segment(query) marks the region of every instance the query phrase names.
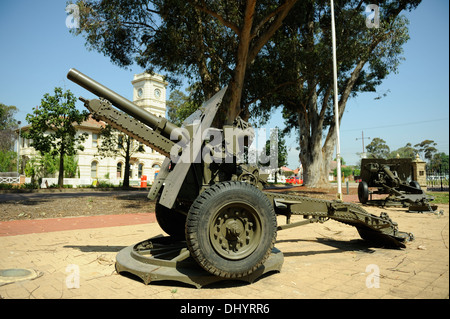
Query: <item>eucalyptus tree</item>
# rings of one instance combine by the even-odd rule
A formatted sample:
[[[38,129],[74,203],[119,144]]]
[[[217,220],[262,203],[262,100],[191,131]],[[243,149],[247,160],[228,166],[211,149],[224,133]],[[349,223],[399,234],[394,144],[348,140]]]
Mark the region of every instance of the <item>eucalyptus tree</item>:
[[[336,140],[333,104],[330,9],[329,0],[185,0],[88,0],[77,2],[80,9],[80,28],[71,30],[76,34],[85,36],[87,48],[99,51],[110,58],[112,62],[124,68],[136,64],[150,72],[164,72],[171,84],[178,85],[185,77],[198,88],[194,95],[197,101],[208,99],[224,86],[229,86],[213,125],[220,128],[222,124],[230,124],[238,114],[244,119],[263,120],[275,107],[282,107],[288,129],[296,132],[299,138],[300,160],[304,168],[306,185],[316,186],[326,182]],[[339,100],[339,119],[343,117],[348,99],[362,92],[375,91],[377,86],[392,72],[396,72],[402,57],[402,46],[408,39],[407,19],[400,14],[405,10],[413,10],[421,0],[398,0],[378,1],[379,27],[370,29],[366,24],[365,6],[363,1],[339,0],[336,4],[337,47]]]
[[[136,63],[150,72],[156,71],[165,71],[170,83],[179,84],[181,79],[185,77],[201,84],[196,97],[200,100],[208,99],[223,87],[229,86],[215,122],[216,126],[232,123],[237,115],[242,113],[241,100],[247,70],[261,50],[278,29],[297,0],[282,0],[278,1],[268,0],[182,0],[111,0],[95,1],[77,1],[80,14],[80,28],[72,29],[72,33],[85,35],[87,47],[96,50],[109,57],[113,63],[125,67]],[[241,115],[248,118],[248,114]]]
[[[248,78],[247,99],[244,103],[248,103],[252,114],[264,118],[272,108],[282,107],[287,130],[296,132],[299,139],[299,159],[303,166],[305,184],[309,186],[317,186],[328,183],[328,174],[336,142],[336,128],[333,98],[333,82],[331,24],[329,1],[325,0],[301,1],[293,8],[281,27],[255,60],[249,73],[252,77]],[[348,100],[363,92],[375,92],[378,85],[390,74],[398,71],[398,67],[402,59],[403,45],[409,38],[407,25],[408,21],[401,13],[405,10],[413,10],[421,1],[381,1],[378,6],[380,17],[379,28],[369,28],[366,23],[363,1],[342,0],[336,2],[335,14],[338,70],[339,112],[338,117],[340,122],[344,114]],[[265,70],[260,73],[255,70]]]

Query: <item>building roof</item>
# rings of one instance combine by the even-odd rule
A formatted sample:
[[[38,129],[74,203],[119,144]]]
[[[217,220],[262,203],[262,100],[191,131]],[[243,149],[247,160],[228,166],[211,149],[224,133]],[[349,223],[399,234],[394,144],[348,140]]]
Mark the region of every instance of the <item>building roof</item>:
[[[99,120],[101,121],[97,121],[97,120],[93,118],[91,114],[89,114],[88,118],[80,124],[79,125],[75,123],[76,126],[80,128],[96,129],[100,130],[100,129],[105,127],[106,126],[106,122]],[[24,131],[28,130],[31,126],[29,123],[28,125],[22,126],[20,129],[20,130]],[[19,132],[19,129],[17,129],[16,128],[16,132]]]
[[[79,126],[84,128],[88,128],[99,129],[103,128],[106,126],[106,122],[100,120],[100,121],[97,120],[93,118],[91,114],[90,113],[88,119],[82,122]]]

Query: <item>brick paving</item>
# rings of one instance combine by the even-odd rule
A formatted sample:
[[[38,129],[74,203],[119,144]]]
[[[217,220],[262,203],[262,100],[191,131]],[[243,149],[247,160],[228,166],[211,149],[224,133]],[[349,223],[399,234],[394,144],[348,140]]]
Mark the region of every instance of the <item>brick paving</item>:
[[[154,213],[150,214],[146,213],[141,213],[137,214],[105,215],[92,216],[56,218],[25,220],[17,220],[4,222],[0,222],[0,236],[12,236],[33,233],[42,233],[67,230],[108,227],[116,226],[140,224],[155,222],[156,218]]]
[[[154,214],[132,215],[83,217],[0,223],[0,269],[27,268],[41,272],[42,276],[32,280],[22,281],[0,286],[0,297],[7,299],[79,299],[145,298],[156,299],[373,299],[449,299],[449,205],[441,205],[445,215],[407,213],[402,209],[384,209],[365,207],[370,212],[378,215],[382,211],[387,211],[392,219],[398,223],[400,230],[414,233],[415,241],[408,243],[405,249],[398,250],[375,248],[362,241],[354,227],[332,221],[321,224],[312,224],[278,232],[276,247],[284,253],[284,262],[281,272],[268,274],[251,284],[233,281],[220,282],[199,289],[175,282],[161,282],[144,285],[141,281],[115,273],[114,265],[116,253],[121,249],[153,236],[164,234],[154,219]]]

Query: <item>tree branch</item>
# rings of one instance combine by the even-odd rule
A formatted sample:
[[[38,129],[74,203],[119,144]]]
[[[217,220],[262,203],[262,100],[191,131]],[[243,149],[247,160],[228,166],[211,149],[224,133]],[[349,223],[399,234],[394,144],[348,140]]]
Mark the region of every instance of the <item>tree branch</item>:
[[[122,21],[121,24],[125,25],[138,26],[151,29],[152,31],[156,32],[156,29],[153,27],[143,22],[134,22],[126,21]]]
[[[281,25],[284,19],[297,1],[298,0],[286,0],[286,2],[276,10],[280,9],[277,16],[273,21],[267,30],[258,37],[256,39],[255,43],[250,47],[247,63],[248,65],[251,64],[256,57],[259,52],[262,48],[279,28]],[[270,17],[265,23],[276,15],[269,14]],[[256,32],[253,32],[252,36],[256,36]],[[257,27],[260,28],[260,26]]]
[[[251,36],[252,38],[256,37],[260,29],[269,21],[275,16],[282,11],[287,4],[287,2],[284,3],[284,4],[280,6],[270,14],[265,17],[254,29]]]
[[[239,37],[241,31],[240,31],[239,27],[230,21],[227,20],[222,16],[216,12],[209,9],[207,7],[204,1],[203,0],[188,0],[188,2],[192,4],[195,8],[208,14],[217,19],[225,26],[229,28],[235,32]],[[202,2],[199,5],[198,1]]]
[[[327,90],[322,101],[322,106],[319,117],[323,120],[327,107],[328,102],[329,98],[331,95],[332,89],[332,85],[329,85]]]

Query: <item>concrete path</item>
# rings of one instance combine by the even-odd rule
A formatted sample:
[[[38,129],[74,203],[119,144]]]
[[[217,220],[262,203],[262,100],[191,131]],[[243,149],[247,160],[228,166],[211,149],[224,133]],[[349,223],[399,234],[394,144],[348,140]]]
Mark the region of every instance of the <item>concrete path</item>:
[[[284,253],[284,262],[281,272],[267,275],[252,284],[231,281],[219,283],[199,289],[175,282],[162,282],[145,285],[139,280],[117,274],[114,267],[116,254],[123,248],[154,236],[164,234],[153,218],[151,214],[139,220],[137,216],[103,217],[103,222],[99,222],[99,216],[61,219],[57,220],[36,220],[34,224],[29,221],[0,223],[0,269],[21,268],[33,269],[43,274],[38,278],[0,286],[0,298],[39,299],[106,298],[195,299],[241,300],[248,299],[359,299],[363,298],[378,299],[407,299],[412,298],[449,299],[449,205],[441,205],[445,215],[407,213],[402,209],[382,209],[365,207],[370,212],[378,215],[385,210],[394,221],[398,222],[400,230],[414,233],[416,240],[408,244],[406,249],[396,250],[375,248],[362,241],[354,227],[331,221],[321,224],[312,224],[278,232],[276,247]],[[64,224],[64,228],[50,227],[51,223]],[[108,225],[108,217],[115,222]],[[47,229],[39,228],[47,223]]]

